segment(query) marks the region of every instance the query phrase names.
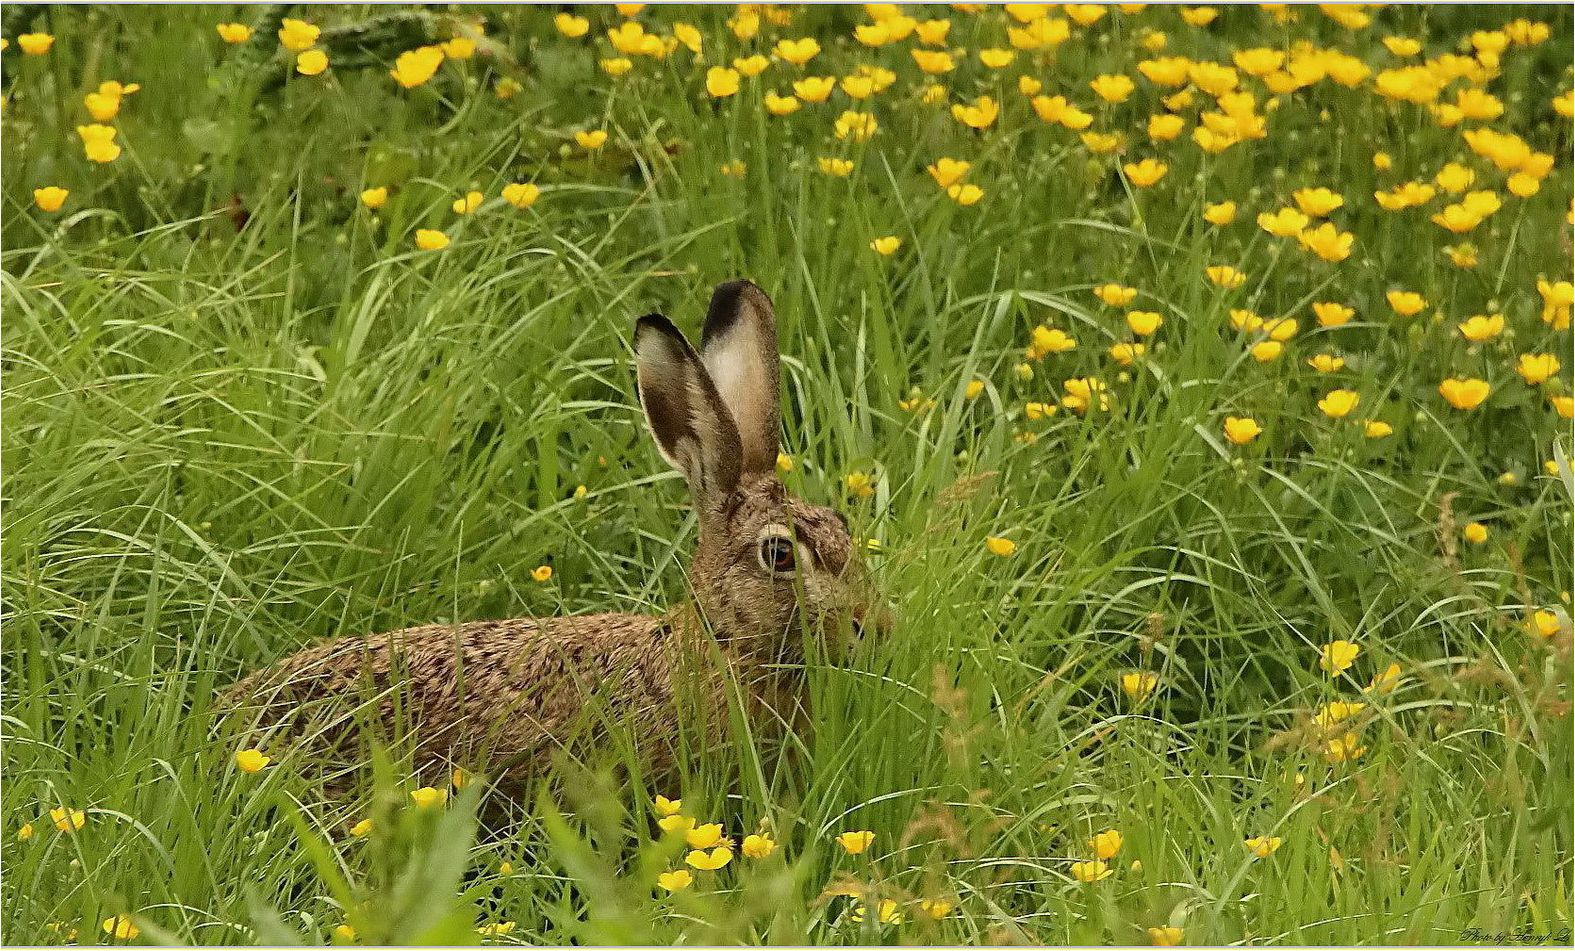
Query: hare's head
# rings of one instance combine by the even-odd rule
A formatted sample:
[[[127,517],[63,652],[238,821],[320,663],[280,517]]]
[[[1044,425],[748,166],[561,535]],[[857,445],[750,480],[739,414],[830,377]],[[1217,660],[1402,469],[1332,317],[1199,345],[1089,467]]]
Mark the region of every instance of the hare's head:
[[[773,657],[793,653],[801,623],[815,630],[839,629],[846,623],[855,631],[885,621],[885,607],[873,599],[866,574],[854,551],[846,521],[836,510],[808,504],[790,495],[775,473],[779,442],[779,363],[774,312],[769,297],[747,280],[721,284],[713,293],[698,354],[669,319],[656,313],[639,319],[635,336],[639,397],[661,454],[685,476],[698,518],[699,541],[690,579],[699,605],[718,637],[740,652]]]

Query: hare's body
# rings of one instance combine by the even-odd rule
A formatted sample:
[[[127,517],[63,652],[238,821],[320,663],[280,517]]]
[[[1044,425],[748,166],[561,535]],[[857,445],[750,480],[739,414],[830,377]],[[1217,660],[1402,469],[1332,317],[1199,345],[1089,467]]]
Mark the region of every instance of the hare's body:
[[[418,768],[451,763],[477,768],[479,759],[489,760],[500,776],[534,773],[559,749],[600,733],[612,722],[628,727],[629,735],[650,743],[671,732],[682,658],[697,648],[685,630],[661,617],[602,613],[551,619],[522,618],[417,627],[365,637],[342,637],[292,655],[284,664],[255,673],[235,686],[231,695],[265,722],[318,748],[340,749],[367,716],[394,731],[407,733]],[[711,705],[723,701],[714,678],[695,678],[687,685],[704,694],[692,698]]]
[[[702,357],[663,316],[641,317],[635,340],[641,402],[662,454],[685,475],[699,518],[699,540],[690,575],[695,603],[664,616],[604,614],[431,625],[364,637],[347,637],[309,648],[241,681],[227,694],[228,705],[251,712],[272,743],[283,736],[320,748],[338,749],[370,719],[390,735],[407,735],[419,765],[451,763],[515,779],[532,774],[557,752],[620,727],[644,755],[662,756],[686,708],[715,723],[725,716],[728,692],[735,687],[756,712],[766,705],[785,715],[783,662],[796,660],[803,633],[845,620],[857,627],[865,616],[863,576],[841,516],[791,497],[775,475],[778,436],[776,332],[770,300],[751,283],[734,282],[717,287],[705,324]]]

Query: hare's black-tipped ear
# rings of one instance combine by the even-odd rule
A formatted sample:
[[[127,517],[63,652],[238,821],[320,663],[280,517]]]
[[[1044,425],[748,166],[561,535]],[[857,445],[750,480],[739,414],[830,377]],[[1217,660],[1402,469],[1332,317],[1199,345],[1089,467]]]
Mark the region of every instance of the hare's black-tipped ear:
[[[639,397],[646,417],[662,455],[685,476],[696,505],[714,507],[738,486],[740,475],[740,440],[738,431],[702,361],[678,329],[665,316],[654,314],[639,318],[634,339]]]
[[[736,423],[742,450],[742,471],[751,474],[773,472],[779,448],[779,360],[775,317],[771,301],[759,287],[743,279],[720,284],[714,291],[704,325],[701,346],[702,359],[721,398]]]

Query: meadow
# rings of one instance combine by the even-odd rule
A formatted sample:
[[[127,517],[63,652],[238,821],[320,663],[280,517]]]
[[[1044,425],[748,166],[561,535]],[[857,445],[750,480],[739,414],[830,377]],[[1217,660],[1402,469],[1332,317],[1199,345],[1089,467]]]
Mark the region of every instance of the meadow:
[[[2,930],[10,943],[1472,944],[1515,933],[1567,941],[1571,924],[1571,216],[1572,12],[1561,6],[1100,5],[412,7],[5,7],[3,25],[3,551]],[[216,694],[245,674],[324,637],[432,622],[608,610],[658,611],[682,601],[694,526],[681,481],[655,452],[634,396],[633,319],[660,310],[695,337],[711,287],[748,276],[774,297],[782,339],[783,481],[804,498],[841,507],[900,623],[886,636],[805,664],[808,719],[777,739],[736,717],[724,743],[672,722],[688,757],[663,789],[618,758],[564,764],[529,800],[501,798],[480,775],[418,789],[395,749],[368,762],[357,795],[327,797],[292,749],[258,747],[213,711]]]

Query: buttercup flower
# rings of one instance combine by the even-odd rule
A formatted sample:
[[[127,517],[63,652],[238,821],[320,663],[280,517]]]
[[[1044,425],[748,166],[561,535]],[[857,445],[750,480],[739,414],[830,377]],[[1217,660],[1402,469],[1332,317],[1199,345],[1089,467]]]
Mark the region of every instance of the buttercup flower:
[[[608,133],[600,128],[592,130],[580,130],[575,132],[575,141],[583,149],[590,151],[598,150],[606,144],[608,137]]]
[[[237,751],[234,756],[234,760],[237,767],[245,773],[258,773],[271,762],[271,758],[258,749],[254,748],[248,748]]]
[[[1360,645],[1341,639],[1325,645],[1320,649],[1319,667],[1333,677],[1349,669],[1361,651]]]
[[[386,202],[389,194],[388,187],[380,186],[363,190],[360,194],[360,201],[368,210],[376,210],[382,208]]]
[[[927,171],[939,186],[944,189],[956,184],[965,176],[971,166],[969,162],[943,156],[927,167]]]
[[[1158,686],[1159,678],[1157,674],[1149,671],[1127,672],[1119,676],[1119,684],[1122,691],[1128,698],[1135,702],[1140,702],[1152,694]]]
[[[86,157],[91,161],[97,163],[110,163],[121,155],[122,148],[114,141],[118,131],[113,127],[95,123],[76,127],[76,131],[81,139]]]
[[[1118,830],[1110,829],[1097,834],[1089,840],[1089,847],[1094,853],[1096,858],[1103,861],[1112,858],[1121,850],[1123,843],[1123,836]]]
[[[118,915],[102,920],[101,927],[104,933],[117,940],[133,940],[141,934],[140,929],[128,915]]]
[[[215,29],[223,42],[233,45],[242,44],[248,42],[253,34],[252,28],[245,24],[232,22],[218,24]]]
[[[1560,362],[1553,353],[1526,353],[1519,356],[1516,371],[1529,385],[1539,385],[1555,375],[1561,367]]]
[[[541,193],[541,189],[533,183],[512,183],[504,186],[501,192],[503,199],[516,209],[526,209],[535,203]]]
[[[431,229],[418,229],[415,234],[415,242],[418,248],[423,251],[433,251],[445,249],[450,243],[450,239],[444,232]]]
[[[48,814],[52,823],[58,831],[70,833],[82,829],[86,822],[86,814],[84,810],[65,807],[51,808]]]
[[[419,808],[425,809],[440,806],[446,802],[447,798],[446,790],[428,786],[417,789],[410,793],[411,800]]]
[[[42,211],[49,213],[58,212],[69,195],[69,190],[55,186],[48,186],[33,190],[34,204]]]
[[[858,855],[864,853],[874,841],[875,833],[865,830],[843,832],[836,836],[835,842],[849,855]]]
[[[1223,430],[1226,437],[1230,442],[1236,445],[1245,445],[1256,439],[1262,432],[1261,426],[1251,417],[1226,416],[1223,425]]]
[[[732,68],[713,66],[707,71],[705,84],[707,92],[712,98],[724,98],[732,96],[738,92],[740,87],[740,75],[738,71]]]
[[[400,54],[396,59],[394,67],[390,72],[390,76],[402,87],[407,89],[417,87],[427,82],[433,77],[445,58],[445,52],[438,46],[424,46]]]
[[[694,880],[692,873],[685,869],[679,869],[658,874],[657,885],[667,892],[675,892],[683,890],[691,886]]]
[[[53,35],[45,33],[27,33],[18,35],[17,42],[24,54],[32,56],[42,55],[48,53],[52,46],[55,39]]]
[[[733,857],[733,853],[728,846],[718,846],[707,851],[699,849],[692,850],[685,857],[686,864],[701,871],[714,871],[722,868],[729,864]]]
[[[1283,843],[1282,837],[1276,836],[1259,836],[1244,840],[1244,845],[1255,858],[1269,858]]]
[[[1018,546],[1012,539],[996,536],[991,536],[985,539],[985,546],[990,553],[999,557],[1007,557],[1013,554]]]
[[[1491,386],[1484,380],[1473,378],[1448,378],[1441,382],[1438,389],[1441,396],[1453,407],[1458,410],[1472,410],[1479,406],[1491,392]]]
[[[316,44],[321,31],[319,27],[298,19],[284,18],[277,33],[280,44],[288,50],[298,53],[309,49]]]
[[[1184,938],[1184,928],[1172,926],[1153,926],[1146,929],[1153,946],[1179,946]]]
[[[1427,304],[1426,300],[1419,294],[1415,292],[1396,290],[1386,292],[1386,299],[1391,309],[1397,314],[1403,317],[1413,316],[1421,311]]]
[[[554,18],[554,25],[558,32],[567,38],[576,38],[583,37],[589,30],[589,20],[585,18],[566,13],[559,13]]]
[[[743,839],[741,850],[743,855],[752,859],[764,859],[773,854],[777,847],[775,842],[768,834],[750,834]]]
[[[1109,877],[1113,872],[1105,862],[1097,860],[1074,862],[1070,869],[1073,877],[1078,881],[1085,884],[1097,882]]]
[[[1203,217],[1210,223],[1217,226],[1223,226],[1231,224],[1235,219],[1237,212],[1237,204],[1233,201],[1225,201],[1208,205],[1203,212]]]
[[[298,54],[296,60],[296,72],[306,76],[315,76],[320,74],[328,68],[329,62],[327,55],[324,51],[317,49],[309,49]]]

